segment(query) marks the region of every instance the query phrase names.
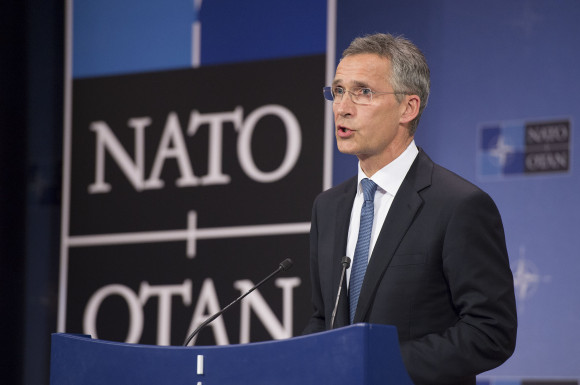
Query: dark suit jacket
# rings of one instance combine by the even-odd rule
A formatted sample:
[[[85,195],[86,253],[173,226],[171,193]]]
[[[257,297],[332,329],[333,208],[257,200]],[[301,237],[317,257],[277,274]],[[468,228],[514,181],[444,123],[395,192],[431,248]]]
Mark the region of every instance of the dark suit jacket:
[[[394,199],[374,248],[362,287],[354,321],[397,326],[402,357],[410,376],[416,384],[475,384],[475,375],[500,365],[512,354],[515,347],[517,323],[514,289],[500,214],[491,198],[476,186],[434,163],[421,149]],[[356,177],[319,195],[314,202],[311,231],[311,269],[313,313],[304,333],[327,330],[337,293],[341,270],[341,259],[345,254],[350,215],[357,186]],[[348,325],[348,299],[345,285],[334,327]]]

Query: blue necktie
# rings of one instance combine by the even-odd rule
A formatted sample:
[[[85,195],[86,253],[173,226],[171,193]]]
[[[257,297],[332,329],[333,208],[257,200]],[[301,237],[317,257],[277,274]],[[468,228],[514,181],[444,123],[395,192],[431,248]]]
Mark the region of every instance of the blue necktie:
[[[374,195],[378,186],[371,180],[366,178],[361,181],[364,198],[364,202],[361,211],[360,224],[358,237],[354,255],[354,259],[353,266],[350,277],[349,290],[350,314],[350,323],[352,324],[357,307],[360,291],[367,267],[369,254],[370,243],[374,214]]]

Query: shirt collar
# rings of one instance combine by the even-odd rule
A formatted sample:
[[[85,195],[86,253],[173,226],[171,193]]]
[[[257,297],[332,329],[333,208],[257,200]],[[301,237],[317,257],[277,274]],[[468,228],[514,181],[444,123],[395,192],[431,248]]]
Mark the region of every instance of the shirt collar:
[[[405,151],[394,160],[375,173],[370,179],[374,181],[382,192],[395,196],[407,173],[415,159],[418,153],[418,149],[413,139]],[[362,169],[359,161],[358,166],[358,184],[357,193],[361,193],[361,180],[367,178]]]

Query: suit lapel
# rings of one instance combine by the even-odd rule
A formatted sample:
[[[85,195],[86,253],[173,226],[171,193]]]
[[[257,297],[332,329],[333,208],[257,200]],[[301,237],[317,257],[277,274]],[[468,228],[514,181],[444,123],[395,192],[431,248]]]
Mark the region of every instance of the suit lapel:
[[[336,202],[337,204],[335,208],[336,215],[335,232],[336,240],[334,244],[332,267],[333,281],[333,293],[332,300],[335,301],[342,271],[342,266],[341,262],[346,253],[348,231],[353,202],[356,193],[357,183],[356,177],[347,183],[339,198]],[[347,325],[349,324],[349,313],[347,292],[346,277],[343,282],[340,300],[335,321],[335,328]]]
[[[393,201],[381,230],[373,251],[361,289],[357,310],[354,319],[354,323],[364,321],[374,298],[375,292],[399,245],[415,218],[417,212],[424,203],[418,192],[429,185],[430,185],[433,163],[421,150],[406,176]]]

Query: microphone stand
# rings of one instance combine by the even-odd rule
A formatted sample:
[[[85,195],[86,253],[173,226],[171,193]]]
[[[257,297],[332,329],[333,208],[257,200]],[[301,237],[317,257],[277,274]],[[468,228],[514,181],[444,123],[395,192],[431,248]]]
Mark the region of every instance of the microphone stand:
[[[206,326],[222,314],[229,308],[240,301],[252,292],[281,271],[285,271],[291,268],[293,264],[292,260],[289,258],[279,264],[278,268],[268,276],[261,281],[256,285],[225,307],[210,317],[206,320],[196,329],[188,336],[183,345],[183,346],[187,346],[192,339]]]
[[[341,276],[339,284],[338,291],[336,299],[335,304],[331,317],[330,329],[333,329],[338,306],[343,284],[344,279],[346,271],[350,266],[351,260],[349,257],[345,256],[342,259],[341,263],[343,267],[342,268]]]

